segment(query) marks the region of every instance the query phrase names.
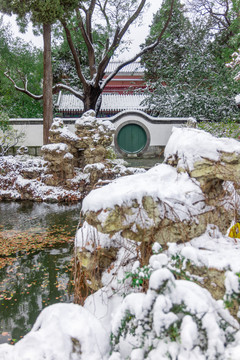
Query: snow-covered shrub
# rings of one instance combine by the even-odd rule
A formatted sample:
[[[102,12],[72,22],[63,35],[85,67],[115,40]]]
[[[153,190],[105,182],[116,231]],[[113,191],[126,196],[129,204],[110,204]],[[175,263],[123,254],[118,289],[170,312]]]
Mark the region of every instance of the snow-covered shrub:
[[[237,305],[238,309],[238,316],[240,319],[240,273],[235,273],[231,271],[227,271],[226,274],[225,283],[226,293],[224,297],[224,302],[226,307],[230,309]]]
[[[106,158],[110,160],[115,160],[117,157],[117,155],[114,150],[110,145],[108,148],[107,146],[107,153]]]
[[[200,360],[209,359],[225,359],[225,347],[235,340],[235,335],[239,329],[239,325],[223,307],[222,303],[213,299],[209,292],[193,282],[184,280],[176,280],[170,270],[166,268],[159,268],[152,273],[147,294],[139,293],[126,296],[113,319],[111,339],[112,343],[112,359],[118,359],[117,355],[122,359],[135,359],[135,355],[138,354],[138,360],[145,359],[196,359]],[[155,266],[157,261],[155,257]]]
[[[238,52],[234,52],[232,55],[232,61],[230,63],[226,64],[226,66],[236,70],[234,79],[237,81],[239,81],[240,79],[240,69],[239,71],[240,65],[240,49],[239,47]]]
[[[239,122],[232,121],[229,119],[227,119],[221,122],[205,121],[203,121],[198,123],[197,126],[198,128],[210,133],[215,136],[218,137],[226,137],[238,139],[240,132]]]
[[[233,95],[222,94],[218,93],[213,94],[206,92],[189,88],[184,90],[179,86],[175,85],[171,86],[164,86],[160,83],[155,86],[154,91],[147,93],[148,97],[144,100],[143,105],[147,105],[149,113],[153,116],[180,117],[189,117],[193,116],[198,120],[207,120],[221,122],[224,118],[229,118],[232,120],[239,120],[239,112]]]
[[[150,278],[152,271],[152,270],[151,266],[145,265],[142,267],[137,267],[133,269],[129,272],[126,272],[125,278],[122,280],[124,281],[128,279],[131,279],[131,285],[134,289],[135,287],[139,288],[142,287]]]
[[[3,130],[0,129],[0,156],[3,156],[7,154],[8,150],[12,147],[16,146],[24,137],[25,136],[24,133],[20,132],[16,130],[11,127],[8,128]]]
[[[3,112],[1,113],[0,114],[0,156],[3,156],[7,154],[8,150],[12,147],[17,145],[24,137],[24,133],[16,130],[11,126],[9,124],[9,118],[7,114]]]

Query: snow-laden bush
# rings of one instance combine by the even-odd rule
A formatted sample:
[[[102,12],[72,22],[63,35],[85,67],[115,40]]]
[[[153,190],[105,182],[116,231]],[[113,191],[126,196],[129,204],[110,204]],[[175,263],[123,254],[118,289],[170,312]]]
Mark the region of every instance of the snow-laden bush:
[[[7,114],[1,111],[0,116],[0,156],[3,156],[7,154],[8,150],[12,147],[16,146],[18,143],[24,139],[25,135],[23,132],[15,130],[12,126],[9,125],[9,118]]]
[[[240,131],[239,122],[232,121],[227,119],[223,120],[225,121],[220,122],[216,122],[210,121],[212,122],[205,121],[199,122],[197,125],[198,128],[210,133],[216,137],[226,137],[238,139],[240,134]]]
[[[239,71],[240,65],[240,49],[239,47],[238,52],[234,52],[232,55],[232,60],[231,62],[227,64],[225,64],[229,67],[236,70],[234,76],[235,74],[234,78],[237,82],[238,81],[240,80],[240,69]]]
[[[148,110],[152,116],[181,117],[189,117],[193,116],[198,120],[207,120],[220,122],[227,118],[233,121],[239,121],[239,110],[235,101],[235,95],[227,94],[221,94],[216,91],[216,93],[210,93],[189,88],[182,89],[181,85],[164,86],[160,83],[154,87],[154,91],[145,93],[149,96],[141,104],[147,106]]]
[[[176,280],[172,272],[166,267],[162,267],[165,254],[153,255],[149,263],[155,270],[150,277],[149,288],[146,294],[140,293],[127,295],[113,318],[111,339],[112,343],[112,353],[111,360],[124,359],[148,359],[155,360],[164,359],[181,360],[192,359],[196,360],[215,359],[231,359],[227,355],[229,351],[228,346],[234,348],[234,342],[239,335],[239,326],[237,321],[224,309],[223,302],[214,300],[207,290],[190,281],[182,280]]]

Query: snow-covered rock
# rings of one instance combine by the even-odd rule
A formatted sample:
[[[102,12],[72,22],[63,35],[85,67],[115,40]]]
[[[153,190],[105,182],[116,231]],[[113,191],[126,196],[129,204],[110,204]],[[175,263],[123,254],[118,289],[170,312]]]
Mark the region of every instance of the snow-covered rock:
[[[102,360],[107,359],[110,348],[107,334],[98,319],[92,315],[89,311],[78,305],[59,303],[48,307],[43,310],[37,319],[31,331],[21,340],[15,346],[9,345],[4,345],[0,346],[0,356],[1,360],[82,360]]]
[[[174,128],[171,136],[165,148],[164,154],[166,163],[177,168],[178,172],[187,172],[189,176],[198,180],[203,191],[207,193],[208,197],[213,198],[223,192],[222,182],[227,180],[235,182],[239,182],[240,174],[240,144],[236,139],[222,138],[216,138],[210,134],[198,129],[186,128]]]
[[[50,144],[45,145],[41,148],[43,159],[36,158],[32,158],[26,155],[13,157],[6,156],[0,158],[0,164],[1,168],[0,177],[0,200],[22,200],[53,201],[57,202],[64,201],[69,202],[81,200],[92,188],[105,184],[105,182],[120,176],[128,175],[136,171],[136,169],[129,169],[122,165],[115,164],[107,158],[110,151],[109,146],[111,145],[114,128],[110,122],[96,119],[94,110],[84,113],[81,118],[76,120],[76,133],[72,133],[64,124],[62,119],[58,118],[54,119],[53,123],[50,129]]]
[[[85,287],[96,290],[97,283],[99,287],[106,284],[106,274],[116,273],[116,266],[110,264],[111,260],[118,261],[118,250],[128,247],[132,249],[132,254],[139,254],[141,264],[146,265],[152,252],[153,244],[158,243],[166,251],[171,243],[178,248],[179,244],[184,244],[184,248],[175,255],[188,260],[192,265],[187,269],[192,272],[198,281],[202,281],[216,299],[222,298],[225,294],[224,275],[231,261],[231,255],[226,252],[220,265],[215,268],[210,259],[205,261],[199,259],[199,253],[190,245],[192,240],[198,238],[198,247],[201,248],[201,236],[211,232],[209,224],[220,234],[226,234],[239,207],[239,198],[235,190],[236,184],[228,182],[233,179],[229,173],[228,163],[238,174],[240,163],[240,144],[236,141],[224,139],[220,140],[202,131],[191,128],[174,129],[165,151],[167,163],[156,166],[142,174],[137,174],[116,179],[106,186],[92,191],[84,200],[82,206],[82,215],[85,221],[83,228],[78,231],[76,239],[79,261],[88,281]],[[199,178],[193,176],[196,163],[204,163],[207,155],[212,165],[204,175],[204,184],[211,183],[211,186],[202,188]],[[222,166],[221,179],[217,178],[216,168],[220,162]],[[211,235],[207,246],[204,241],[202,245],[206,250],[211,243]],[[223,170],[226,159],[226,175]],[[171,165],[170,159],[175,162]],[[222,252],[218,257],[224,256]],[[201,280],[199,273],[203,274]]]
[[[94,190],[85,198],[83,205],[84,225],[78,230],[75,244],[77,249],[80,272],[76,272],[75,279],[81,279],[81,294],[75,294],[75,299],[83,300],[83,288],[92,290],[92,294],[87,297],[83,307],[67,304],[51,305],[41,313],[32,330],[14,346],[4,344],[0,346],[0,358],[4,360],[71,360],[87,359],[94,360],[102,359],[111,360],[160,360],[239,360],[240,342],[239,318],[240,276],[240,248],[239,239],[234,239],[227,236],[228,227],[239,209],[238,198],[234,191],[234,184],[227,183],[235,196],[231,198],[228,191],[209,205],[206,188],[202,189],[200,182],[190,175],[188,165],[183,172],[177,165],[163,164],[155,167],[146,173],[129,176],[116,180],[102,188]],[[193,135],[190,156],[183,164],[195,164],[194,149],[196,139]],[[210,154],[219,154],[214,151],[222,146],[212,138],[208,143]],[[85,166],[85,177],[95,166],[98,171],[106,169],[100,164]],[[228,154],[226,145],[223,153]],[[234,151],[235,156],[238,152],[237,147]],[[235,212],[231,210],[233,204]]]

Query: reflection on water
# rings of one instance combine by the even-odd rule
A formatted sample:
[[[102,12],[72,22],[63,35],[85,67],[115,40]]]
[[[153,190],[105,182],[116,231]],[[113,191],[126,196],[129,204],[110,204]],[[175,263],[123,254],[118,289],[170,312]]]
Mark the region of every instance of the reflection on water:
[[[19,252],[13,265],[6,267],[0,271],[0,343],[9,342],[18,340],[30,330],[41,310],[46,306],[60,301],[67,302],[72,302],[72,295],[69,293],[71,281],[71,260],[73,252],[73,239],[79,219],[80,204],[69,205],[65,205],[38,203],[0,203],[0,224],[5,230],[32,231],[36,228],[44,230],[50,229],[54,227],[57,236],[67,227],[71,240],[67,243],[37,252]]]
[[[52,203],[54,204],[46,203],[42,203],[22,201],[23,202],[0,202],[0,225],[3,225],[5,229],[10,229],[23,230],[40,226],[44,229],[48,229],[49,225],[50,226],[65,224],[76,224],[79,218],[80,209],[81,207],[80,203],[69,205]],[[75,231],[76,227],[72,230]]]

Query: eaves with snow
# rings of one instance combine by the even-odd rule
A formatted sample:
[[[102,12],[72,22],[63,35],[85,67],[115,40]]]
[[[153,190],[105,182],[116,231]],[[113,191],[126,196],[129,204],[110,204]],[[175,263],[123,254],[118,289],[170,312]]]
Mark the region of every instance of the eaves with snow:
[[[118,74],[138,74],[143,75],[144,71],[144,67],[139,62],[135,61],[137,62],[133,62],[123,67]],[[117,66],[119,66],[120,62],[115,61],[117,62],[111,61],[108,65],[105,72],[108,74],[112,72],[116,69]]]
[[[118,93],[113,94],[103,93],[102,96],[101,113],[109,114],[113,115],[119,112],[124,111],[128,111],[141,110],[143,111],[147,108],[141,104],[146,97],[145,95],[141,94],[116,94]],[[81,114],[84,108],[83,106],[83,102],[79,99],[73,95],[67,94],[63,94],[60,92],[56,106],[56,110],[60,113],[64,115],[74,115]]]

